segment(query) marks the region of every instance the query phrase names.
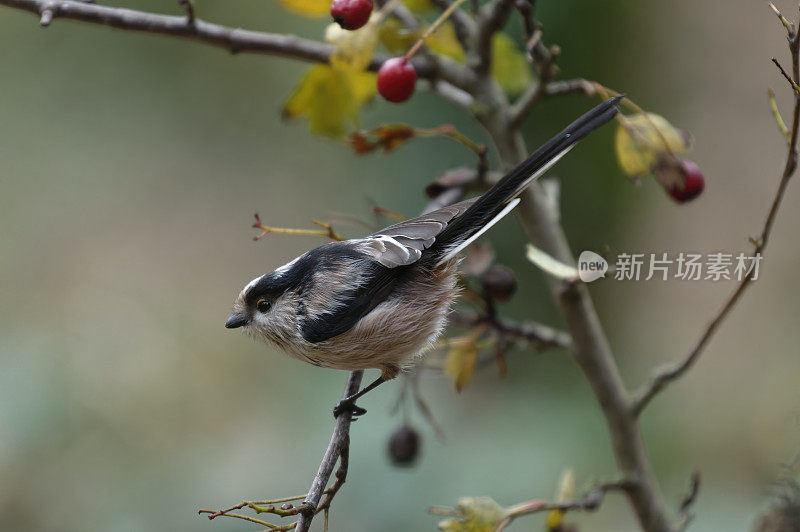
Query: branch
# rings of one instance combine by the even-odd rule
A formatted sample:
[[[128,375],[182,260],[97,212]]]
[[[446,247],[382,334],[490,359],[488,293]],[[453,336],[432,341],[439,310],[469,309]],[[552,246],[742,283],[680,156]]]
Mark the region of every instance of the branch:
[[[645,451],[636,417],[631,414],[628,393],[623,383],[611,349],[586,286],[579,283],[565,284],[554,278],[548,278],[550,287],[563,312],[568,331],[571,336],[573,356],[590,384],[607,423],[613,451],[621,476],[631,480],[626,487],[625,492],[642,528],[648,532],[672,532],[676,529],[670,522],[667,508]],[[551,207],[549,197],[541,183],[534,182],[524,193],[518,211],[522,225],[533,244],[558,260],[567,264],[575,264],[565,233],[558,220],[558,213]],[[509,126],[507,111],[505,115],[491,114],[478,116],[491,135],[498,150],[504,168],[512,168],[524,160],[528,152],[518,127]]]
[[[513,0],[495,0],[482,9],[478,24],[475,46],[475,50],[476,54],[474,70],[479,77],[485,76],[489,71],[491,64],[491,59],[492,39],[495,33],[502,28],[506,21],[514,4]]]
[[[509,111],[511,126],[519,126],[533,107],[534,107],[546,97],[568,94],[579,92],[590,97],[595,95],[595,89],[593,83],[581,78],[569,80],[545,83],[541,82],[528,88],[517,100],[511,107]]]
[[[450,317],[449,322],[456,326],[470,329],[486,323],[491,330],[500,336],[512,341],[523,341],[535,344],[538,349],[555,348],[569,349],[571,345],[571,338],[567,333],[537,322],[530,321],[520,322],[500,316],[483,316],[462,312],[453,312]]]
[[[578,499],[567,501],[550,503],[540,500],[534,500],[516,505],[508,509],[507,515],[499,524],[495,529],[495,532],[500,532],[504,530],[514,522],[517,518],[535,513],[550,511],[556,511],[565,512],[578,510],[593,511],[597,509],[602,503],[606,492],[611,490],[624,489],[625,482],[620,483],[612,483],[600,484],[592,488],[584,495]]]
[[[315,514],[329,506],[333,495],[329,494],[324,504],[320,505],[321,496],[333,472],[334,467],[338,459],[342,458],[342,472],[337,474],[337,489],[344,481],[347,470],[347,460],[349,445],[349,431],[352,418],[349,413],[336,418],[333,434],[322,460],[317,473],[314,478],[300,513],[296,528],[297,532],[307,532]],[[348,397],[358,392],[364,371],[359,370],[350,372],[343,397]]]
[[[637,393],[631,407],[633,414],[638,416],[654,397],[666,386],[679,378],[694,365],[718,328],[741,298],[743,294],[755,278],[756,268],[751,269],[707,326],[690,352],[681,360],[670,366],[658,370],[650,382]],[[788,80],[793,91],[795,102],[793,113],[791,133],[783,172],[778,187],[759,237],[752,240],[754,245],[753,255],[759,257],[766,247],[779,209],[789,182],[797,167],[797,148],[800,125],[800,96],[796,89],[800,80],[800,34],[794,33],[789,43],[792,62],[792,77],[789,77],[777,61],[773,60],[781,72]]]
[[[43,26],[49,25],[53,19],[62,18],[109,26],[118,29],[158,34],[193,40],[228,50],[232,53],[256,53],[279,56],[312,62],[327,63],[334,49],[331,45],[289,35],[254,31],[220,25],[185,16],[174,16],[151,13],[123,8],[109,7],[69,0],[0,0],[0,4],[39,15]],[[474,82],[474,75],[469,69],[451,60],[437,57],[414,58],[413,63],[419,77],[431,80],[441,79],[463,90],[467,90]],[[385,60],[385,56],[375,55],[368,68],[376,72]]]

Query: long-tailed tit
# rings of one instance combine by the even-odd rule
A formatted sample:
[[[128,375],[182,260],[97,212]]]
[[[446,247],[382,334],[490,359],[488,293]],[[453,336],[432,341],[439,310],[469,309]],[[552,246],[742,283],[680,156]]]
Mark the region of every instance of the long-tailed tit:
[[[374,382],[338,404],[334,410],[335,416],[346,410],[356,414],[365,412],[354,403],[361,395],[394,377],[435,341],[444,328],[451,304],[458,293],[457,284],[458,254],[516,206],[522,191],[558,161],[581,139],[615,117],[620,96],[602,103],[581,117],[537,150],[484,194],[391,226],[362,238],[329,243],[313,249],[274,271],[253,279],[238,295],[225,327],[239,328],[294,357],[318,366],[348,370],[378,368],[382,373]]]

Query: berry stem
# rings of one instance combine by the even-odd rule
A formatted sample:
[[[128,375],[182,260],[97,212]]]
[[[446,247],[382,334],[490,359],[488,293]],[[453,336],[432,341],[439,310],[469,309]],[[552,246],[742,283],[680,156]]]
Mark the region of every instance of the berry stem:
[[[401,0],[391,0],[385,4],[377,13],[377,19],[374,21],[379,25],[387,15],[388,16],[400,1]]]
[[[621,100],[621,104],[626,106],[635,112],[643,116],[654,130],[660,139],[664,150],[674,157],[677,157],[667,141],[662,131],[656,125],[647,113],[638,105],[628,98]],[[658,149],[659,147],[648,141],[636,132],[634,128],[630,127],[628,120],[621,112],[616,117],[634,137],[638,138],[640,142]],[[593,82],[594,88],[605,100],[613,96],[620,96],[620,93],[597,82]]]
[[[411,59],[422,45],[426,39],[436,31],[450,16],[457,8],[468,0],[457,0],[449,6],[423,34],[412,47],[405,56],[407,60]]]

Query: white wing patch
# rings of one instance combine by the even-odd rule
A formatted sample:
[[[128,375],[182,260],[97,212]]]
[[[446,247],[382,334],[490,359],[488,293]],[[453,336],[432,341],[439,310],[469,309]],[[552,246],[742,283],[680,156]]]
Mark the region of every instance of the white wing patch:
[[[359,250],[372,258],[381,264],[389,268],[410,264],[419,260],[422,254],[422,250],[407,244],[405,245],[397,239],[403,239],[403,237],[396,238],[384,235],[377,235],[361,240],[359,244]]]
[[[519,185],[514,194],[514,199],[509,202],[504,209],[477,232],[465,241],[446,253],[439,262],[440,265],[450,259],[469,245],[516,207],[520,200],[517,196],[533,181],[542,175],[554,165],[576,145],[572,144],[559,153]]]

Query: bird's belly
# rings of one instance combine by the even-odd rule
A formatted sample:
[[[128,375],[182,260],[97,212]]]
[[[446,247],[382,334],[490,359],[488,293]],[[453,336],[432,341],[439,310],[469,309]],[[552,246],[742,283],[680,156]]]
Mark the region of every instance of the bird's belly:
[[[457,261],[453,260],[423,278],[408,285],[403,290],[393,294],[367,314],[351,329],[331,339],[309,345],[309,349],[302,355],[313,364],[330,368],[350,370],[376,368],[381,369],[386,377],[394,377],[398,371],[412,363],[415,356],[431,345],[443,330],[451,304],[457,293],[456,286]]]

